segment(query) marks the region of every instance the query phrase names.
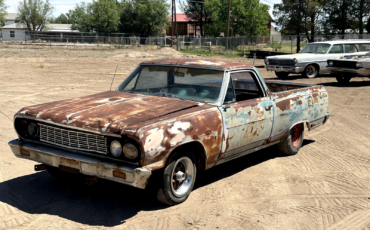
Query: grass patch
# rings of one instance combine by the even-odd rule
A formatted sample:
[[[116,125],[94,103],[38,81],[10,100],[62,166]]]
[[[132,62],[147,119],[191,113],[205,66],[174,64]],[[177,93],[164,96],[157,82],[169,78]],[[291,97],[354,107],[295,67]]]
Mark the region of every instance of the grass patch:
[[[42,69],[46,67],[42,64],[39,65],[34,68],[39,68]]]

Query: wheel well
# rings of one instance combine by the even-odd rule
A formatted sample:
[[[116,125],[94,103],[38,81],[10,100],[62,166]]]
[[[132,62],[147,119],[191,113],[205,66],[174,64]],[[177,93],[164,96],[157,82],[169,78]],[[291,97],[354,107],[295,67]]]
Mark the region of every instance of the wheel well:
[[[309,64],[305,67],[305,71],[307,67],[307,66],[312,65],[316,67],[319,74],[320,69],[320,65],[316,63],[311,63]]]
[[[197,166],[197,171],[204,171],[206,167],[206,155],[205,150],[202,144],[198,142],[195,141],[195,142],[186,143],[177,147],[176,148],[172,150],[171,154],[172,154],[176,151],[188,151],[190,150],[192,152],[195,159],[195,162]],[[168,156],[167,160],[169,158]]]

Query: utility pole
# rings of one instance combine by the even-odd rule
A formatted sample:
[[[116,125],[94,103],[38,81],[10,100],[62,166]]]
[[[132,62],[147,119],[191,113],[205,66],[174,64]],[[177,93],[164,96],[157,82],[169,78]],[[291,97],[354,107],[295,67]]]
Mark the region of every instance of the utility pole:
[[[173,47],[173,38],[174,24],[174,14],[173,16],[174,8],[174,0],[172,0],[172,7],[171,11],[172,17],[171,32],[171,47]]]
[[[228,0],[228,6],[227,21],[227,25],[226,40],[226,52],[228,49],[228,45],[229,29],[230,14],[230,10],[231,0]]]
[[[201,18],[200,19],[200,32],[201,36],[204,36],[203,29],[203,3],[201,3],[201,10],[200,14]]]
[[[177,23],[176,12],[176,0],[172,0],[174,1],[174,8],[175,20],[175,24],[176,40],[176,48],[177,46],[176,50],[178,51],[179,50],[179,46],[178,33]]]

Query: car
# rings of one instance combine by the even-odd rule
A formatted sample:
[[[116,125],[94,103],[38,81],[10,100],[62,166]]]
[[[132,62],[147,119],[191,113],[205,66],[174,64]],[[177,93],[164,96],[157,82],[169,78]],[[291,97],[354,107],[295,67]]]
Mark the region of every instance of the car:
[[[311,78],[318,76],[318,74],[325,74],[330,72],[326,67],[327,65],[327,60],[351,54],[362,55],[370,51],[370,41],[362,40],[342,40],[338,41],[316,42],[307,44],[298,54],[270,56],[265,58],[265,66],[267,71],[275,71],[276,76],[280,78],[285,78],[291,73],[300,74],[304,77]]]
[[[169,205],[175,205],[185,201],[193,188],[197,173],[275,144],[285,155],[295,155],[303,144],[305,125],[309,131],[326,123],[330,115],[328,93],[323,86],[273,81],[265,81],[255,67],[246,64],[211,60],[177,59],[161,59],[142,62],[120,85],[115,91],[109,91],[87,96],[25,107],[14,115],[14,126],[19,138],[8,143],[16,157],[42,163],[35,166],[36,171],[45,170],[57,178],[68,177],[69,173],[83,174],[94,179],[100,178],[144,189],[152,176],[157,175],[161,182],[154,181],[158,200]]]
[[[342,56],[336,59],[328,59],[327,64],[327,68],[331,73],[331,74],[335,76],[339,84],[343,84],[347,83],[354,77],[370,77],[370,52],[363,55]]]

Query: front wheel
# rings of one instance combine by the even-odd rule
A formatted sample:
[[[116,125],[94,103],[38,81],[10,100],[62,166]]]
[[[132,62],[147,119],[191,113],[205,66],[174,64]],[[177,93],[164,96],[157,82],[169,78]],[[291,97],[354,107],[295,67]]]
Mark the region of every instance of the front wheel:
[[[315,78],[318,74],[318,68],[314,65],[308,65],[305,69],[303,73],[302,74],[303,77],[311,78]]]
[[[283,153],[287,155],[293,155],[297,154],[299,150],[302,145],[304,136],[304,125],[302,124],[298,124],[294,126],[284,138],[278,145],[279,150]]]
[[[345,84],[350,83],[348,82],[352,79],[349,77],[341,76],[337,76],[336,78],[337,82],[341,84]]]
[[[279,78],[284,78],[288,77],[289,73],[285,72],[275,72],[275,75]]]
[[[158,191],[157,195],[157,199],[162,203],[169,205],[175,205],[184,202],[188,197],[192,190],[193,189],[196,177],[196,166],[192,154],[184,154],[180,152],[176,152],[168,159],[168,163],[169,162],[165,168],[164,172],[161,186]]]

